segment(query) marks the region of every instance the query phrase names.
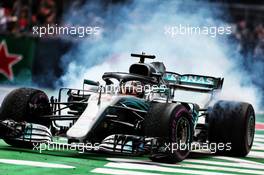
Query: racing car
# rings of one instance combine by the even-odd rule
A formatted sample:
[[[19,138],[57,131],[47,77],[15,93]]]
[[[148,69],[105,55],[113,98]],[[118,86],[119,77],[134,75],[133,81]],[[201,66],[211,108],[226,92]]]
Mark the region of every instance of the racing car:
[[[56,144],[54,138],[61,137],[66,138],[68,145],[90,143],[97,146],[94,152],[105,152],[113,154],[138,155],[148,155],[152,161],[172,163],[179,162],[185,159],[193,149],[201,149],[200,145],[214,145],[208,151],[215,149],[214,153],[223,155],[244,157],[250,152],[253,143],[255,130],[255,113],[252,105],[245,102],[216,100],[216,94],[220,93],[225,79],[210,76],[187,74],[181,74],[167,71],[165,65],[161,62],[145,62],[146,59],[154,59],[156,56],[143,54],[131,54],[132,57],[139,58],[139,61],[131,65],[128,73],[122,72],[105,72],[102,77],[104,84],[86,78],[81,89],[65,88],[59,89],[59,94],[57,98],[53,96],[49,97],[42,90],[30,88],[21,88],[13,90],[4,98],[0,110],[0,137],[10,146],[31,148],[37,144]],[[175,94],[182,91],[188,91],[193,93],[192,98],[195,99],[197,93],[204,93],[210,96],[207,102],[202,105],[187,101],[180,101]]]

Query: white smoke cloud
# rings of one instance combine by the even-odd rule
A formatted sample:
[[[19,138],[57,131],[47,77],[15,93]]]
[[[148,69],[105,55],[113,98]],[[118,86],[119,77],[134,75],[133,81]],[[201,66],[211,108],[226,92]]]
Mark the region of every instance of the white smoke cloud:
[[[88,19],[80,19],[80,15],[87,12],[95,14],[89,16],[97,16],[97,20],[104,30],[102,36],[97,39],[92,38],[83,41],[64,56],[63,60],[70,61],[65,74],[61,79],[65,86],[74,87],[80,87],[84,78],[95,80],[100,80],[103,73],[109,71],[128,71],[129,65],[137,60],[130,58],[130,53],[140,53],[143,51],[147,53],[156,55],[158,61],[163,61],[168,70],[180,73],[188,73],[201,74],[225,78],[224,86],[221,96],[224,99],[250,102],[256,106],[259,102],[256,93],[256,89],[246,77],[245,73],[239,66],[240,57],[232,44],[227,40],[228,36],[212,37],[208,35],[178,35],[172,38],[171,36],[165,35],[164,27],[169,26],[183,25],[196,26],[224,26],[229,25],[222,21],[220,17],[226,13],[218,9],[212,7],[205,3],[197,2],[195,4],[187,3],[175,3],[175,1],[137,1],[124,5],[115,5],[108,8],[100,7],[100,2],[96,6],[87,4],[79,9],[80,14],[65,20],[65,22],[84,24],[90,23]],[[92,6],[94,11],[90,12]],[[188,100],[194,96],[192,94]]]

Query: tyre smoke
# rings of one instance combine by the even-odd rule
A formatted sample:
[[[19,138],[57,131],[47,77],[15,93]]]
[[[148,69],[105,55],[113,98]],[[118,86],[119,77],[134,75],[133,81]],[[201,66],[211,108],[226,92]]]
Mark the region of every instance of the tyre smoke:
[[[206,28],[213,27],[228,27],[232,28],[232,26],[224,21],[223,17],[228,18],[227,13],[222,9],[220,9],[205,2],[167,1],[143,0],[145,1],[129,1],[125,3],[121,3],[107,4],[102,1],[90,1],[81,5],[73,5],[67,14],[64,15],[64,23],[68,25],[90,25],[99,26],[102,30],[100,36],[92,37],[77,41],[74,47],[67,53],[63,57],[62,67],[66,71],[59,81],[65,86],[74,87],[81,87],[84,78],[102,82],[101,77],[104,72],[111,71],[128,71],[129,65],[139,60],[130,57],[130,53],[143,53],[156,55],[156,61],[162,61],[166,66],[167,70],[177,72],[182,74],[187,73],[199,74],[226,78],[225,79],[223,90],[219,98],[238,101],[245,101],[251,103],[256,107],[260,102],[260,95],[257,87],[253,85],[251,78],[242,66],[243,58],[239,53],[233,40],[231,34],[218,34],[214,37],[209,34],[174,34],[166,32],[166,28],[180,25],[183,26]],[[187,100],[190,101],[200,100],[199,96],[189,95]]]

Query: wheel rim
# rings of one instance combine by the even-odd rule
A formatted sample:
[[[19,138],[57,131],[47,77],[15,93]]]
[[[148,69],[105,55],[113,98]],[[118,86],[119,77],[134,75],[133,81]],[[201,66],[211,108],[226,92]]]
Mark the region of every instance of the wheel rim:
[[[177,123],[176,128],[176,139],[175,139],[177,143],[185,143],[187,145],[189,141],[190,131],[190,125],[188,119],[184,118],[186,117],[181,117]]]
[[[253,139],[254,139],[255,125],[255,120],[253,115],[252,114],[249,118],[247,129],[247,138],[248,146],[252,145]]]

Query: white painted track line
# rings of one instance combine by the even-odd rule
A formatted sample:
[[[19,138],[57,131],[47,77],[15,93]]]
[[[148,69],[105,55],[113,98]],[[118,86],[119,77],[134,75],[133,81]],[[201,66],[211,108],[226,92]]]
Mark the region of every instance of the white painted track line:
[[[113,161],[104,166],[115,168],[133,169],[141,169],[146,170],[159,171],[173,173],[188,173],[184,170],[186,170],[191,174],[211,174],[212,172],[206,170],[226,171],[227,172],[234,173],[255,174],[262,175],[264,168],[264,164],[252,161],[246,160],[242,160],[237,158],[216,156],[216,158],[232,161],[230,162],[223,162],[212,160],[187,159],[180,163],[176,164],[166,164],[154,162],[149,161],[128,159],[116,158],[109,158],[106,160]],[[184,168],[191,168],[189,169],[182,169]],[[192,170],[196,168],[198,170]],[[226,174],[228,173],[223,173]]]
[[[243,168],[249,168],[253,169],[264,170],[264,164],[260,165],[256,164],[242,163],[226,162],[222,162],[213,160],[207,160],[191,159],[187,159],[183,161],[183,163],[187,162],[190,163],[194,163],[210,165],[214,165],[230,167]]]
[[[255,138],[263,138],[264,140],[264,135],[256,134],[255,133]]]
[[[257,142],[264,143],[264,138],[262,138],[256,137],[255,139],[254,137],[254,142]]]
[[[231,175],[227,173],[212,172],[200,170],[196,170],[184,169],[174,167],[172,168],[161,166],[155,165],[151,165],[136,163],[122,163],[118,162],[120,163],[108,163],[104,166],[112,168],[118,168],[134,170],[147,170],[171,173],[182,173],[200,175]]]
[[[264,147],[262,147],[252,146],[252,149],[250,150],[255,151],[264,151]]]
[[[264,152],[254,151],[250,151],[250,152],[247,157],[258,158],[264,159]],[[264,174],[264,173],[263,172],[263,174]]]
[[[255,164],[259,165],[264,166],[264,165],[263,163],[259,163],[254,161],[248,160],[246,160],[242,158],[231,157],[219,156],[214,156],[214,158],[225,160],[232,161],[234,163],[245,163],[253,165],[257,165]],[[251,153],[254,151],[249,152]]]
[[[220,163],[219,166],[210,166],[206,165],[190,164],[182,163],[178,165],[177,164],[175,165],[185,168],[190,168],[206,170],[222,171],[233,172],[249,174],[254,174],[263,175],[263,170],[258,170],[246,169],[236,168],[224,167],[220,167],[221,165]]]
[[[123,175],[161,175],[163,174],[149,173],[141,172],[137,171],[121,170],[114,169],[108,168],[97,168],[91,171],[91,172],[95,173],[106,174]]]
[[[264,148],[264,143],[254,142],[253,145],[256,146]]]
[[[71,169],[76,167],[60,164],[49,163],[43,162],[34,161],[22,160],[6,159],[0,159],[0,163],[11,164],[17,165],[21,165],[37,167],[54,168],[69,168]]]

